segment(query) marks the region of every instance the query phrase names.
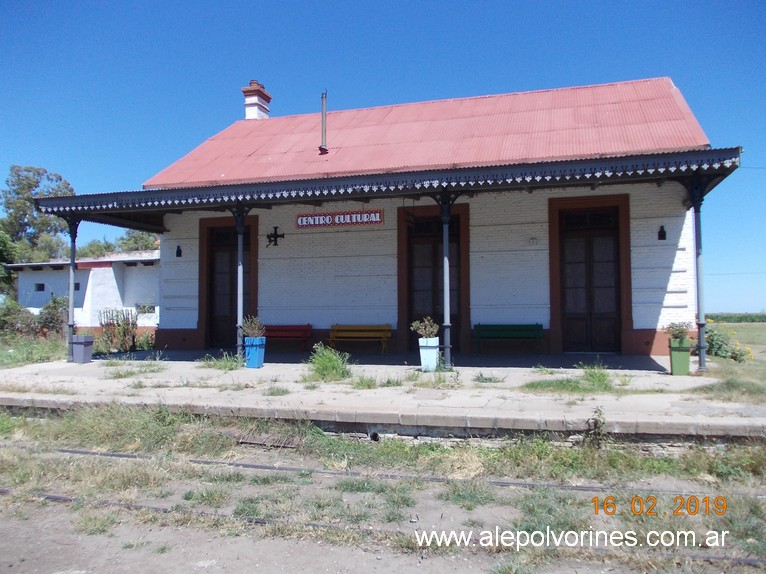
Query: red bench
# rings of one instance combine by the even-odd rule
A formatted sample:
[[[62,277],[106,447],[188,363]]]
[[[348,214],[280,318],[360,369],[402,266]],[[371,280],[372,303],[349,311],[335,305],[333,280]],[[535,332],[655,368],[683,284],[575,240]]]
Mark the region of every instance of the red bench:
[[[265,325],[265,335],[267,339],[290,340],[298,340],[302,342],[303,350],[307,351],[310,343],[313,337],[313,331],[311,323],[304,325]]]

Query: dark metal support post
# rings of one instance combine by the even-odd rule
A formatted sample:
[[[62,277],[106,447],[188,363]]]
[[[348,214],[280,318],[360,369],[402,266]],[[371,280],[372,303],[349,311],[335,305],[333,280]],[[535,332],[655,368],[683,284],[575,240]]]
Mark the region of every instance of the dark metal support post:
[[[707,349],[706,338],[706,320],[704,306],[704,291],[703,268],[702,245],[701,214],[701,207],[704,200],[704,192],[703,183],[700,179],[696,179],[692,182],[690,193],[694,214],[694,229],[696,260],[696,288],[697,310],[698,341],[699,347],[699,362],[698,371],[703,372],[707,371],[706,360],[706,353]]]
[[[74,302],[75,282],[76,260],[76,240],[80,221],[77,219],[67,219],[68,226],[68,230],[70,237],[70,253],[69,276],[68,313],[68,322],[66,338],[67,348],[67,362],[73,362],[73,341],[75,320],[74,319]]]
[[[440,207],[440,211],[442,227],[443,251],[443,331],[444,366],[447,370],[452,368],[451,329],[450,275],[449,236],[449,227],[452,215],[452,205],[460,194],[444,191],[438,195],[433,195],[432,197]]]
[[[244,312],[244,235],[246,227],[246,218],[249,208],[239,206],[231,211],[235,218],[235,224],[237,235],[237,321],[236,326],[237,354],[242,357],[244,356],[244,336],[243,332]]]
[[[451,202],[443,198],[440,205],[441,211],[442,232],[443,238],[443,322],[444,344],[444,365],[446,369],[450,369],[452,365],[451,354],[451,321],[450,282],[449,236],[449,226],[451,218]]]

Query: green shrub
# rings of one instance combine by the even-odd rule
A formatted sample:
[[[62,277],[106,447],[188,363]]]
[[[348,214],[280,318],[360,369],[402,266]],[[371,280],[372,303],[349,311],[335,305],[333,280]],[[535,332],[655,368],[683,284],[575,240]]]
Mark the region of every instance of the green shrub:
[[[68,297],[58,297],[53,295],[50,301],[42,307],[35,321],[38,333],[44,335],[51,333],[59,334],[63,334],[68,321]]]
[[[308,362],[312,376],[323,381],[335,381],[345,379],[351,377],[351,372],[348,366],[349,354],[341,352],[329,347],[326,347],[321,343],[314,345],[313,350]]]
[[[738,362],[743,362],[752,357],[752,351],[747,347],[743,347],[737,342],[733,340],[734,333],[717,326],[713,326],[706,330],[705,337],[707,348],[707,353],[710,355],[728,359],[732,359]]]
[[[153,332],[145,331],[136,337],[135,345],[137,350],[150,350],[154,349],[155,341],[155,335]]]
[[[131,351],[136,349],[137,315],[132,310],[126,309],[106,309],[99,312],[99,322],[102,328],[102,338],[103,346],[110,351],[123,352]]]
[[[21,306],[13,299],[7,298],[4,303],[0,307],[0,332],[4,335],[14,335],[18,334],[25,335],[31,335],[36,331],[35,316],[27,309]]]

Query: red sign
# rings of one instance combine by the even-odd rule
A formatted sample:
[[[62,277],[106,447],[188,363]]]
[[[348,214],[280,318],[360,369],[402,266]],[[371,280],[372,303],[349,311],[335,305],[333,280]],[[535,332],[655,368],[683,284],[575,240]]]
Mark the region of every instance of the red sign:
[[[296,215],[296,227],[301,228],[324,227],[371,225],[382,224],[384,220],[382,208],[373,210],[353,211],[321,213],[301,214]]]

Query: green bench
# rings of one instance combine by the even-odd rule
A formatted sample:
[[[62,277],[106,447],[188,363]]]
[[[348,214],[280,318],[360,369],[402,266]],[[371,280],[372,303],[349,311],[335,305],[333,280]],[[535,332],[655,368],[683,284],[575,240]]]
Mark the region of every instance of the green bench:
[[[477,344],[478,353],[481,354],[481,345],[482,341],[491,340],[523,340],[536,341],[538,353],[541,352],[543,336],[543,328],[541,324],[475,324],[473,330],[473,337]]]

